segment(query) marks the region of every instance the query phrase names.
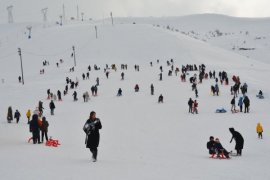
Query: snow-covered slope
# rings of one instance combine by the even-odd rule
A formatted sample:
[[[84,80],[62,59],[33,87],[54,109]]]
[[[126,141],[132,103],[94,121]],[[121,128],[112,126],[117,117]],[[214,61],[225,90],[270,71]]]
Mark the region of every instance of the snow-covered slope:
[[[266,112],[270,108],[268,77],[270,68],[269,64],[254,60],[189,37],[182,34],[155,27],[150,24],[117,24],[113,26],[98,24],[98,39],[95,38],[94,24],[72,24],[61,27],[38,28],[32,39],[23,38],[14,45],[14,42],[7,43],[5,47],[0,49],[0,78],[5,80],[0,83],[0,120],[0,148],[1,165],[0,178],[5,179],[139,179],[264,179],[269,179],[268,162],[270,146],[268,140],[270,136],[268,131],[270,115]],[[183,65],[204,63],[207,70],[228,71],[231,86],[231,75],[239,75],[242,82],[248,82],[248,95],[251,100],[251,111],[248,115],[243,113],[233,114],[229,113],[221,114],[214,113],[217,108],[223,107],[230,111],[230,86],[220,85],[221,95],[217,97],[210,95],[210,86],[214,84],[214,80],[204,80],[202,84],[198,84],[199,96],[199,115],[188,114],[187,102],[190,97],[195,98],[190,84],[181,82],[179,76],[166,76],[170,67],[166,65],[166,61],[174,58],[174,66],[179,68]],[[59,140],[61,144],[58,148],[47,147],[43,144],[39,145],[28,144],[27,140],[31,136],[25,115],[27,109],[34,110],[39,100],[43,101],[45,109],[44,113],[50,123],[49,130],[49,136]],[[229,143],[231,137],[228,128],[233,127],[241,133],[245,139],[245,143],[242,157],[234,157],[229,160],[215,160],[209,159],[206,144],[210,135],[218,137],[223,145],[228,150],[234,150],[234,143]],[[92,110],[96,111],[102,123],[101,138],[97,163],[90,162],[91,156],[89,150],[85,148],[84,141],[85,135],[81,128]],[[79,86],[76,90],[79,98],[79,102],[73,102],[72,96],[73,90],[60,102],[56,101],[56,108],[54,117],[49,114],[49,102],[46,98],[46,92],[49,87],[54,94],[58,89],[64,91],[66,77],[79,80]],[[6,117],[8,106],[12,106],[13,110],[17,109],[22,113],[22,118],[19,124],[7,124]],[[97,77],[101,80],[97,97],[92,97],[88,103],[83,102],[82,93],[90,90]],[[23,62],[25,77],[25,85],[19,84],[17,78],[20,74],[20,62],[16,51],[19,46],[22,50]],[[87,66],[96,64],[102,70],[90,72],[90,80],[82,80],[81,75],[87,72]],[[258,139],[255,129],[257,122],[261,122],[265,129],[263,141]],[[106,64],[110,65],[116,63],[118,71],[111,71],[107,80],[103,70]],[[75,46],[77,65],[74,72],[69,72],[74,62],[71,56],[73,44]],[[121,81],[120,63],[128,64],[128,70],[124,70],[125,80]],[[260,100],[255,97],[260,88],[264,91],[266,99]],[[159,68],[162,64],[164,70],[162,82],[158,80]],[[158,104],[156,100],[161,93],[164,97],[164,104]],[[123,88],[123,97],[116,97],[117,88]],[[150,95],[150,83],[155,85],[155,96]],[[58,69],[55,65],[61,57],[64,61]],[[134,84],[139,84],[140,92],[134,93]],[[51,65],[43,67],[42,63],[45,59],[49,61]],[[134,68],[135,63],[140,66],[140,71],[136,72]],[[40,75],[39,71],[44,68],[46,74]],[[149,66],[150,61],[154,62],[153,67]],[[160,63],[155,62],[159,59]]]
[[[200,14],[198,15],[193,15],[178,17],[163,17],[157,18],[153,17],[145,18],[118,18],[115,20],[119,23],[136,23],[151,24],[171,31],[175,31],[191,37],[234,52],[243,55],[247,57],[253,58],[263,62],[269,63],[270,54],[269,51],[270,38],[269,35],[270,25],[269,27],[270,19],[268,18],[239,18],[216,14]],[[244,51],[242,48],[249,49]]]

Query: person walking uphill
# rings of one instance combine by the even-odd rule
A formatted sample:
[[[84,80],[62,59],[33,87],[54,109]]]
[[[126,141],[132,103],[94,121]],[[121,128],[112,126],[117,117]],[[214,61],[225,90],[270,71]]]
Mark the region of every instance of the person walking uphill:
[[[83,128],[83,129],[86,134],[85,145],[86,143],[86,148],[89,148],[92,154],[92,161],[95,162],[97,161],[97,156],[98,150],[97,148],[99,144],[100,138],[99,129],[103,128],[99,118],[96,118],[96,112],[92,111],[89,118],[86,122]]]
[[[229,130],[232,134],[232,137],[230,143],[231,143],[233,139],[234,139],[236,143],[235,148],[236,152],[237,150],[237,155],[240,156],[242,155],[242,151],[244,143],[244,140],[242,136],[239,132],[235,131],[234,128],[229,128]]]

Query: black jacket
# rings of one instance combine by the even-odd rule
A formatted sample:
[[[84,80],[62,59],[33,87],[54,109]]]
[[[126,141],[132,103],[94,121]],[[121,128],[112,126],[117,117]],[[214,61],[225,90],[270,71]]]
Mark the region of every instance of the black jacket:
[[[234,139],[236,143],[235,148],[236,150],[240,150],[243,149],[244,141],[244,139],[240,133],[234,130],[234,128],[229,128],[230,132],[232,133],[232,137],[230,142]]]
[[[94,148],[98,147],[100,138],[99,129],[103,128],[102,127],[102,125],[99,119],[97,118],[95,119],[88,119],[85,124],[83,128],[83,129],[86,134],[85,145],[86,143],[86,148]]]
[[[214,154],[215,152],[215,146],[214,148],[215,144],[215,142],[213,139],[211,142],[211,139],[208,143],[207,141],[207,149],[209,150],[209,154]]]

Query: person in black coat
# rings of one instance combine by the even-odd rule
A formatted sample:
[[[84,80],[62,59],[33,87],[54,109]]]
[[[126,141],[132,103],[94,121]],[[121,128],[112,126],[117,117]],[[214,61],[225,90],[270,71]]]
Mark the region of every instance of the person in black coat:
[[[207,143],[207,149],[209,150],[209,154],[213,155],[213,154],[217,153],[215,151],[215,146],[214,148],[215,144],[214,137],[212,136],[210,136],[209,141]]]
[[[62,101],[61,94],[60,90],[57,91],[58,100],[61,101]]]
[[[16,119],[16,123],[18,123],[21,116],[20,112],[17,110],[16,111],[14,114],[14,118]]]
[[[192,113],[192,107],[193,103],[194,103],[192,99],[190,98],[188,102],[189,109],[189,113]]]
[[[96,118],[96,113],[93,111],[92,111],[89,118],[86,122],[83,128],[83,129],[86,134],[85,145],[86,143],[86,148],[89,148],[92,154],[92,161],[96,163],[98,150],[97,148],[99,145],[100,138],[99,129],[103,128],[99,118]]]
[[[231,143],[233,139],[234,139],[236,143],[235,148],[236,152],[237,150],[237,155],[241,156],[242,155],[242,151],[244,143],[244,140],[242,136],[239,132],[235,131],[234,128],[229,128],[229,130],[232,134],[232,137],[230,143]]]
[[[245,112],[249,113],[250,100],[249,100],[248,96],[245,96],[243,100],[244,106],[244,113],[247,113]]]
[[[32,120],[30,122],[30,132],[32,132],[33,142],[33,144],[36,144],[38,141],[38,144],[42,143],[40,141],[40,128],[38,122],[38,116],[39,115],[35,114],[32,116]]]
[[[55,104],[54,103],[52,99],[49,105],[51,111],[51,115],[54,115]]]

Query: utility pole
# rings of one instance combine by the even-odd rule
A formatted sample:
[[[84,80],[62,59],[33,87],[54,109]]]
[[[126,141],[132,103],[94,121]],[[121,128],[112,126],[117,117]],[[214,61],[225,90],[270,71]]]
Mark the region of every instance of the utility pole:
[[[8,15],[8,23],[13,23],[13,17],[12,12],[13,6],[12,5],[7,7]]]
[[[59,16],[60,20],[60,26],[62,26],[63,22],[63,16],[61,15]]]
[[[29,32],[28,37],[28,39],[31,39],[31,32],[32,26],[28,26],[26,27]]]
[[[76,66],[76,61],[75,50],[75,46],[72,46],[73,52],[74,62],[74,66]]]
[[[97,31],[97,26],[95,26],[96,38],[97,40],[98,36]]]
[[[77,19],[79,22],[79,6],[77,4]]]
[[[113,16],[112,11],[110,14],[112,23],[112,27],[114,25],[113,20]]]
[[[82,19],[80,20],[84,21],[84,17],[83,19],[84,13],[82,11],[81,15]]]
[[[22,57],[21,52],[21,48],[18,48],[18,52],[20,57],[21,67],[22,79],[22,83],[24,86],[24,81],[23,70]]]
[[[62,8],[63,10],[62,15],[63,21],[64,23],[66,19],[65,14],[65,6],[64,3]]]
[[[43,15],[43,27],[47,26],[46,25],[47,19],[47,14],[48,8],[43,8],[41,11]]]

